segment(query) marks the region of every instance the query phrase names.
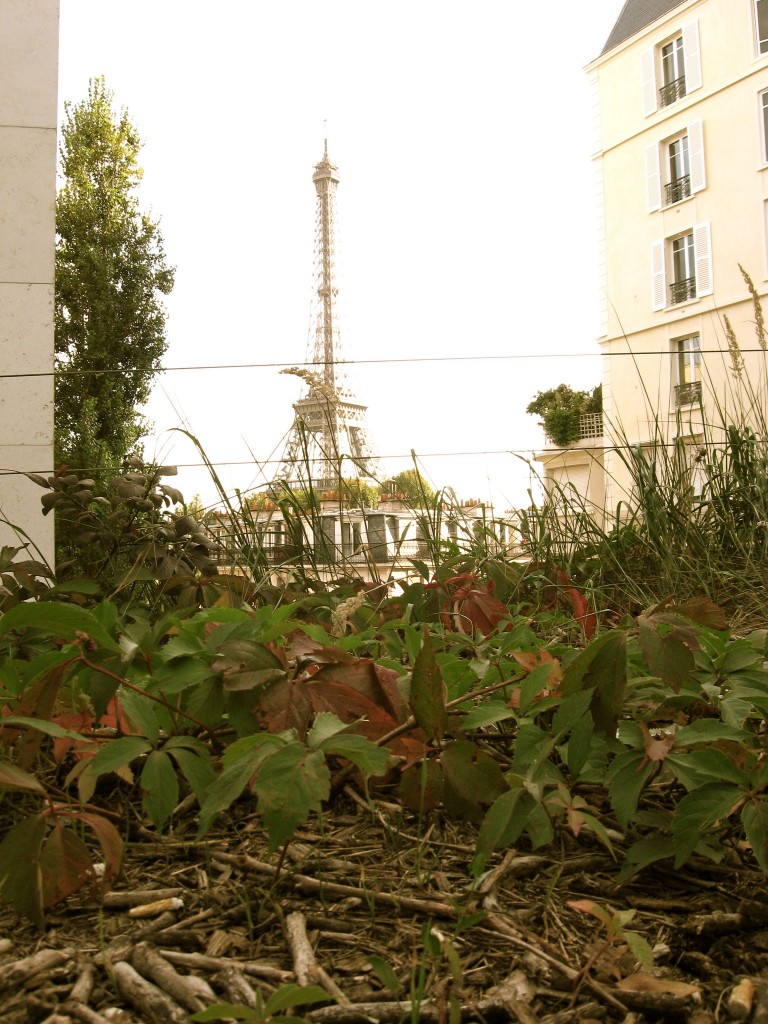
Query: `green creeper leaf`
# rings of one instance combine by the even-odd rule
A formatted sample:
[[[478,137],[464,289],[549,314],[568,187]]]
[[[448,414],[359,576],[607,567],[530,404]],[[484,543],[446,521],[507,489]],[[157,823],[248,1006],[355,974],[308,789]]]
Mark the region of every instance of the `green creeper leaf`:
[[[444,735],[448,720],[446,705],[446,690],[439,667],[436,663],[429,630],[425,624],[422,645],[414,663],[409,700],[409,704],[417,723],[431,739],[441,740]]]
[[[463,800],[475,806],[491,803],[509,788],[508,787],[497,761],[473,742],[461,740],[448,743],[440,755],[440,760],[446,781]]]
[[[489,858],[495,850],[509,845],[523,832],[528,816],[535,805],[534,800],[521,784],[499,796],[489,809],[479,830],[475,856],[471,865],[472,878],[478,879],[482,873]]]
[[[127,736],[111,740],[95,755],[90,764],[89,769],[93,774],[105,774],[125,766],[151,749],[151,745],[145,738],[137,736]]]
[[[371,777],[383,776],[389,767],[390,755],[386,748],[378,746],[363,736],[350,735],[336,735],[324,740],[319,749],[327,756],[340,756],[352,762],[359,769],[365,780]]]
[[[47,596],[51,596],[63,594],[86,594],[91,595],[98,594],[101,589],[100,584],[95,581],[84,578],[80,578],[62,582],[54,585],[49,590]]]
[[[200,826],[198,830],[198,839],[202,839],[210,828],[216,815],[230,807],[240,797],[256,771],[257,764],[252,757],[247,757],[226,766],[217,779],[209,785],[200,808]]]
[[[744,772],[739,769],[732,758],[717,748],[711,747],[678,754],[674,753],[668,755],[665,764],[690,791],[713,779],[747,785],[748,779]]]
[[[235,1020],[251,1022],[257,1022],[257,1024],[265,1024],[264,1011],[240,1004],[224,1003],[216,1003],[203,1010],[190,1015],[190,1020],[202,1024],[206,1022],[213,1022],[229,1020]]]
[[[515,717],[515,713],[503,701],[488,701],[477,706],[467,713],[462,720],[462,726],[466,731],[476,728],[482,728],[495,723]]]
[[[567,745],[566,761],[570,774],[576,779],[589,758],[592,748],[592,743],[594,732],[594,725],[591,713],[586,714],[573,724]]]
[[[200,804],[216,777],[211,762],[210,755],[207,749],[198,750],[194,748],[190,749],[181,745],[172,745],[173,738],[164,746],[163,751],[173,758],[195,794]]]
[[[206,679],[189,690],[187,711],[199,720],[213,727],[219,724],[224,717],[226,711],[221,680],[215,675]]]
[[[521,714],[530,714],[535,710],[538,714],[543,708],[544,700],[535,701],[541,692],[546,692],[549,686],[549,678],[554,667],[554,662],[546,662],[535,667],[529,672],[520,686],[519,697],[519,710]],[[535,708],[530,707],[535,702]]]
[[[629,879],[649,865],[660,860],[671,859],[676,851],[673,836],[656,835],[635,842],[629,849],[617,879],[621,883]]]
[[[253,787],[259,799],[259,810],[269,837],[269,851],[273,851],[292,836],[298,825],[306,821],[312,811],[320,812],[322,803],[330,795],[330,774],[322,751],[309,751],[300,742],[293,742],[274,753],[262,764]]]
[[[573,728],[587,714],[592,698],[592,692],[589,688],[567,697],[563,699],[553,717],[552,722],[552,732],[559,735]],[[590,722],[593,717],[590,715]]]
[[[622,828],[626,828],[634,816],[642,790],[654,771],[654,764],[645,758],[644,751],[627,751],[617,757],[611,766],[609,792],[610,801]]]
[[[11,904],[17,912],[31,920],[37,927],[42,928],[44,923],[43,908],[43,885],[40,861],[41,851],[46,831],[46,818],[39,814],[23,819],[9,830],[0,845],[0,893],[4,901]]]
[[[708,828],[718,821],[725,821],[743,794],[738,786],[726,783],[710,783],[699,787],[686,795],[679,803],[673,822],[673,832],[676,850],[675,869],[684,864],[695,850],[700,839]]]
[[[583,826],[593,831],[599,840],[613,857],[614,855],[613,847],[610,840],[610,837],[605,827],[594,815],[581,811],[579,811]]]
[[[181,692],[209,680],[215,675],[208,662],[199,657],[180,657],[159,666],[157,670],[153,675],[153,683],[164,696],[169,697],[174,694]]]
[[[120,653],[119,643],[109,635],[92,613],[73,604],[65,603],[42,602],[16,605],[0,618],[0,638],[13,630],[32,629],[40,630],[49,636],[60,637],[70,642],[74,641],[78,633],[91,638],[102,648],[113,653]]]
[[[717,719],[699,719],[679,729],[676,734],[675,746],[676,750],[700,743],[709,744],[724,740],[733,740],[744,743],[747,734],[744,730],[727,725]]]
[[[643,936],[633,931],[623,931],[622,936],[632,953],[643,969],[649,973],[653,972],[653,952],[651,946]]]
[[[333,997],[324,989],[319,986],[313,985],[284,984],[268,999],[265,1008],[268,1014],[272,1014],[298,1006],[333,1001]]]
[[[0,789],[9,789],[27,791],[45,795],[46,791],[42,784],[31,774],[15,765],[0,761]]]
[[[344,724],[338,716],[331,712],[323,711],[316,714],[314,722],[307,736],[307,745],[311,751],[320,748],[326,740],[346,730],[349,726]]]
[[[762,667],[762,657],[746,639],[739,641],[732,641],[728,646],[722,658],[719,662],[719,670],[722,675],[728,675],[745,669]]]
[[[638,617],[640,644],[643,658],[651,673],[661,679],[677,693],[689,678],[695,666],[693,651],[699,647],[695,628],[676,616],[655,614],[649,616],[643,614]]]
[[[404,988],[393,968],[389,963],[381,957],[374,954],[369,957],[369,963],[374,973],[383,986],[393,993],[397,993]]]
[[[63,737],[75,740],[82,741],[83,737],[80,733],[67,729],[56,723],[45,719],[22,716],[11,716],[2,717],[2,725],[23,725],[37,730],[53,737]]]
[[[140,776],[144,810],[157,829],[161,830],[179,801],[179,790],[177,774],[168,754],[163,751],[152,751],[147,758]]]
[[[768,872],[768,799],[754,797],[743,806],[741,817],[747,839],[751,846],[754,855],[760,867],[764,872]]]
[[[591,706],[595,729],[610,736],[614,735],[626,688],[627,676],[626,633],[621,629],[612,630],[590,643],[568,666],[563,675],[561,693],[563,697],[569,697],[582,690],[594,688]]]
[[[133,728],[153,744],[157,744],[160,734],[160,723],[158,719],[157,704],[148,697],[130,690],[123,688],[120,693],[120,700],[123,712]]]

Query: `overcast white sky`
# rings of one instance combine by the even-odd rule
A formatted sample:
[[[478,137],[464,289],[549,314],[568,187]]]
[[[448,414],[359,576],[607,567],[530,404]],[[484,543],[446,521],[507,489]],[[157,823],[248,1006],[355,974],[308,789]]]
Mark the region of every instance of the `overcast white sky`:
[[[321,159],[326,130],[331,160],[339,165],[342,330],[356,396],[367,406],[369,431],[390,472],[408,467],[412,448],[435,487],[451,485],[461,498],[493,499],[499,509],[524,502],[530,474],[521,458],[544,442],[536,421],[523,410],[536,392],[563,382],[589,389],[599,382],[591,101],[583,66],[599,54],[624,0],[388,0],[218,0],[61,0],[59,105],[86,97],[89,77],[102,75],[145,139],[143,201],[161,220],[169,261],[177,267],[176,286],[167,303],[169,347],[148,413],[157,427],[146,453],[180,466],[201,462],[193,446],[171,429],[183,424],[197,435],[228,488],[248,488],[265,481],[256,462],[279,458],[303,382],[278,373],[280,366],[303,362],[307,353],[315,217],[314,164]],[[178,485],[187,497],[215,498],[206,470],[180,467]],[[411,361],[472,356],[473,360]]]

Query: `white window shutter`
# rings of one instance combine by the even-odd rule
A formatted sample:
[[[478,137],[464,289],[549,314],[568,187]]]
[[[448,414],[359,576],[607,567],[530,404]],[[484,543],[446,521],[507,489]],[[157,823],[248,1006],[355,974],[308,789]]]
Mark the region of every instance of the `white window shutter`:
[[[683,49],[686,85],[686,94],[702,87],[702,75],[698,20],[685,24],[682,29]]]
[[[659,144],[654,144],[646,148],[646,154],[645,158],[646,166],[647,207],[649,212],[661,209],[661,174],[659,150]]]
[[[700,119],[689,125],[687,129],[688,139],[691,190],[694,194],[706,188],[706,178],[704,152],[703,123]]]
[[[709,222],[694,226],[693,232],[694,236],[694,255],[696,279],[696,297],[712,294],[713,290],[713,276],[710,223]]]
[[[642,100],[643,112],[646,117],[655,112],[658,107],[658,99],[656,82],[655,59],[655,51],[651,49],[643,52],[641,56]]]
[[[652,291],[652,308],[657,311],[666,307],[666,281],[664,257],[664,239],[653,242],[651,249]]]

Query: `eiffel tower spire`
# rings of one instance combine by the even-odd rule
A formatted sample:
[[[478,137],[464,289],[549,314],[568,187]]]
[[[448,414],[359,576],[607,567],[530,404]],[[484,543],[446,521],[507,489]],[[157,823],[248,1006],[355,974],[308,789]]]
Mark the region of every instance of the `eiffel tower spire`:
[[[371,475],[375,456],[366,429],[366,407],[358,402],[350,390],[341,361],[342,353],[336,273],[336,191],[339,181],[338,169],[329,159],[326,138],[322,160],[315,167],[312,179],[316,190],[315,285],[311,317],[314,329],[308,347],[307,361],[315,365],[313,371],[295,369],[284,371],[302,377],[308,385],[306,394],[294,404],[294,422],[281,467],[281,478],[295,484],[323,489],[338,489],[340,477],[363,477]]]

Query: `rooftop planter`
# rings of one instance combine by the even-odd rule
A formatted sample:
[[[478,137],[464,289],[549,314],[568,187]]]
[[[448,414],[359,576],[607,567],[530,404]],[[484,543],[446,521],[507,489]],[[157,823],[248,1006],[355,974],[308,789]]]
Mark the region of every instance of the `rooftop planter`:
[[[600,384],[592,392],[582,391],[575,391],[564,383],[555,388],[538,393],[526,408],[527,413],[541,416],[540,423],[549,439],[558,447],[565,448],[577,441],[602,435],[602,389]]]

